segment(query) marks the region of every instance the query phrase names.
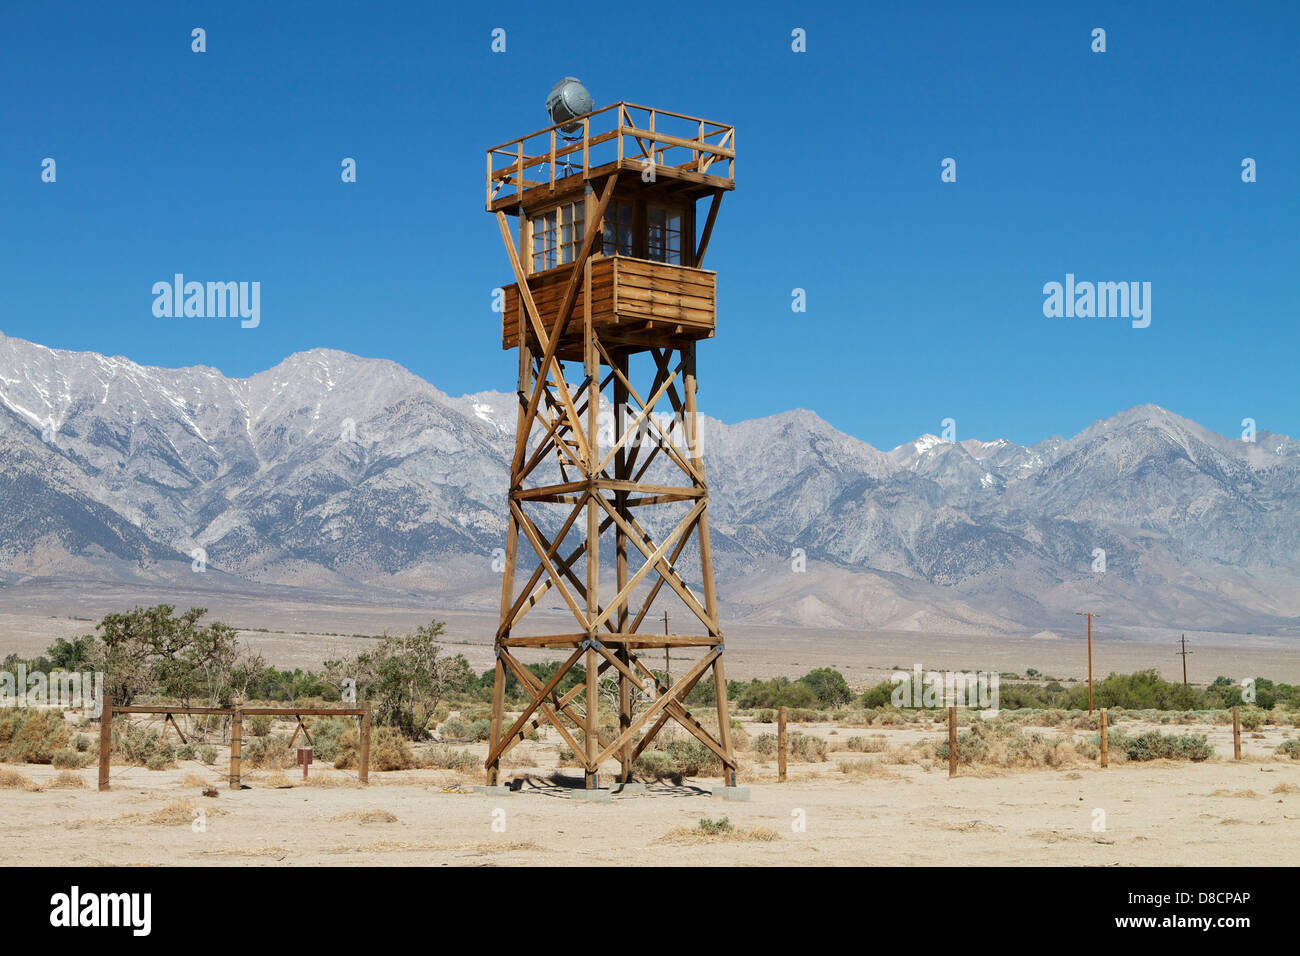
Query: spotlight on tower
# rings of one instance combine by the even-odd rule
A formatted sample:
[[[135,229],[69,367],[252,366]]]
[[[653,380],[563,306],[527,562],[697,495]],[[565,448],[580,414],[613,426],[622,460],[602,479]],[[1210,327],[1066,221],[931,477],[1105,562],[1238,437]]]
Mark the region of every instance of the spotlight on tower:
[[[580,124],[572,121],[593,111],[594,105],[591,95],[578,79],[573,77],[565,77],[554,85],[546,100],[546,109],[553,123],[561,125],[562,132],[573,133],[581,128]]]

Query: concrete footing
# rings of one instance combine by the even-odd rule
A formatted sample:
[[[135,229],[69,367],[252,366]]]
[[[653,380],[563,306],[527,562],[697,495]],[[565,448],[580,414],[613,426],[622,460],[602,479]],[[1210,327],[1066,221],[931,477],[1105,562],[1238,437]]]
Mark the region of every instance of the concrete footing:
[[[623,795],[644,794],[647,789],[645,784],[641,782],[630,782],[622,784],[616,785],[615,794]]]
[[[513,793],[514,791],[511,787],[502,785],[475,785],[472,792],[493,795],[508,795]]]

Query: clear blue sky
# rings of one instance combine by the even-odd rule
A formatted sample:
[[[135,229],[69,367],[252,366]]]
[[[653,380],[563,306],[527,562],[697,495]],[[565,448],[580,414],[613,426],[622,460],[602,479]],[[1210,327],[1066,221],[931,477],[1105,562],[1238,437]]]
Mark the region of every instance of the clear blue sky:
[[[724,200],[708,263],[719,272],[719,333],[701,346],[701,408],[729,422],[805,406],[844,430],[885,449],[956,418],[959,436],[1034,441],[1150,401],[1233,435],[1248,415],[1263,429],[1300,435],[1300,298],[1300,3],[1085,3],[587,4],[442,4],[4,2],[0,8],[0,331],[56,347],[94,350],[170,367],[205,363],[239,377],[270,367],[292,352],[322,346],[397,360],[451,394],[513,387],[514,359],[501,351],[490,291],[510,278],[498,231],[483,207],[484,148],[547,125],[542,100],[555,79],[578,75],[601,106],[622,98],[737,125],[737,189]],[[261,327],[245,330],[232,320],[154,319],[150,286],[178,271],[196,279],[261,281]],[[1042,286],[1070,272],[1082,279],[1152,282],[1152,326],[1137,331],[1122,319],[1045,319]],[[340,182],[342,157],[357,158],[358,183]],[[808,313],[791,314],[792,288],[807,289]],[[206,28],[208,53],[191,53],[190,30]],[[492,28],[507,29],[507,53],[490,52]],[[957,183],[940,183],[943,158],[957,159]],[[1241,182],[1242,158],[1258,161],[1258,183]],[[1107,30],[1107,53],[1090,52],[1092,28]],[[57,183],[39,181],[45,156],[57,160]],[[790,51],[793,28],[807,30],[807,53]]]

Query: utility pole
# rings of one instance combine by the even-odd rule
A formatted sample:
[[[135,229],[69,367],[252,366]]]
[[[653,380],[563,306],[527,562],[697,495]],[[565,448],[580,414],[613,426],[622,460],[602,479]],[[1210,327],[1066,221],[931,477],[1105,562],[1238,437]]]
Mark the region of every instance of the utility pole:
[[[1186,656],[1190,653],[1194,653],[1186,650],[1185,634],[1183,634],[1180,639],[1181,647],[1180,653],[1182,657],[1183,673],[1183,681],[1184,687],[1188,687],[1187,671]]]
[[[1093,713],[1093,685],[1092,662],[1092,618],[1101,616],[1095,612],[1089,611],[1085,612],[1076,612],[1077,616],[1087,616],[1088,676],[1089,700],[1089,714]]]

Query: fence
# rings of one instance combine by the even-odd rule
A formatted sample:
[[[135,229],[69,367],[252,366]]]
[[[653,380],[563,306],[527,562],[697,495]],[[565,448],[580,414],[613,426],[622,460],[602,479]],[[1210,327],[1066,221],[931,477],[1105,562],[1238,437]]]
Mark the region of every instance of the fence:
[[[185,738],[173,715],[218,715],[231,717],[231,746],[229,784],[232,790],[240,790],[243,735],[243,720],[245,716],[274,716],[295,717],[298,723],[293,740],[301,729],[310,743],[310,737],[302,720],[303,716],[357,717],[360,721],[360,744],[358,778],[363,785],[368,783],[371,731],[371,709],[368,701],[353,707],[327,708],[277,707],[245,707],[238,701],[231,707],[187,707],[164,705],[137,705],[115,706],[107,695],[103,700],[100,727],[98,790],[109,791],[112,718],[117,714],[148,714],[164,716],[164,730],[169,721],[185,743]]]

